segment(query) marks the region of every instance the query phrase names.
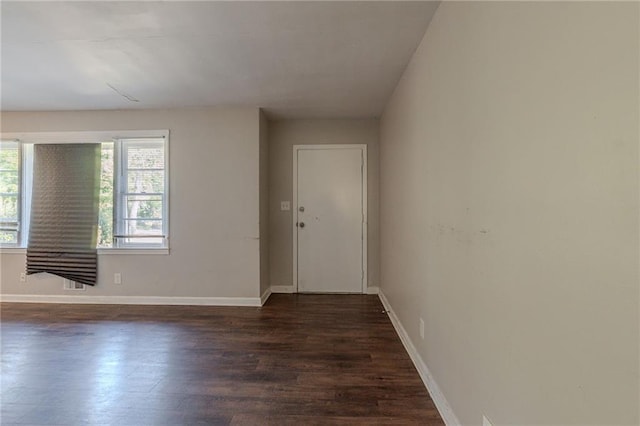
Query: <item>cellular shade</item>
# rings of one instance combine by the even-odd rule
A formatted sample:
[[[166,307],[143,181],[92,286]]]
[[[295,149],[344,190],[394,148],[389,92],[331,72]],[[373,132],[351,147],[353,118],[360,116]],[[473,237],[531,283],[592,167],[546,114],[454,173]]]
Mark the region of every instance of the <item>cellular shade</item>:
[[[96,247],[99,203],[100,165],[100,144],[37,144],[34,148],[33,187],[29,238],[27,250],[27,274],[46,272],[77,282],[95,286],[97,278],[97,252]]]

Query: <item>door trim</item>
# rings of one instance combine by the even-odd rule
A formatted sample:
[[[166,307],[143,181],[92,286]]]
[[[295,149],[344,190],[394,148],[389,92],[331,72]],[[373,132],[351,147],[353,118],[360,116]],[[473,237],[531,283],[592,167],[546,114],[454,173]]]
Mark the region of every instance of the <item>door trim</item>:
[[[292,222],[293,272],[293,292],[298,293],[298,254],[297,250],[298,246],[297,237],[297,206],[298,202],[297,198],[298,182],[298,152],[302,150],[348,149],[360,149],[362,156],[362,218],[362,274],[361,293],[366,294],[368,283],[368,255],[367,251],[368,243],[368,232],[367,177],[367,166],[368,160],[366,144],[322,144],[320,145],[293,145],[293,167]]]

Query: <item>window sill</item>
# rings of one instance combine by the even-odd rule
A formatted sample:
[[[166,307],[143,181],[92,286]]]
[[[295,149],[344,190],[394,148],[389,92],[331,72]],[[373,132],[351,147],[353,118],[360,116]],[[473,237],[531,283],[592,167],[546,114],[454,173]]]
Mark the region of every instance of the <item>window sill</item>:
[[[0,254],[26,254],[26,248],[12,247],[0,247]]]
[[[103,248],[98,250],[98,255],[169,255],[169,248],[158,248],[152,249],[148,248],[144,249],[127,249],[119,248],[117,249]],[[0,247],[0,254],[26,254],[26,248],[4,247]]]

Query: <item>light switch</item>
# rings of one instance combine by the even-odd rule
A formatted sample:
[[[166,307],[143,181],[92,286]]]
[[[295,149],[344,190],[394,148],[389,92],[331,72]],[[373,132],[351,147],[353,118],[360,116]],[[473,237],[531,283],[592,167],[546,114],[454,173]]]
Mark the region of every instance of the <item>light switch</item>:
[[[289,211],[290,209],[290,201],[281,201],[281,205],[280,207],[281,211]]]

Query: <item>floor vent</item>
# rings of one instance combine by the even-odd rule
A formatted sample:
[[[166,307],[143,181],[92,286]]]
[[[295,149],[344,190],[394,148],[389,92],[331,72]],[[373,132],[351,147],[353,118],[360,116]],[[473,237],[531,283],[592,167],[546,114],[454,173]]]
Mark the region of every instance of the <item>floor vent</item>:
[[[78,290],[83,291],[81,290],[86,290],[86,288],[85,284],[80,283],[73,281],[65,279],[63,289],[66,290]]]

